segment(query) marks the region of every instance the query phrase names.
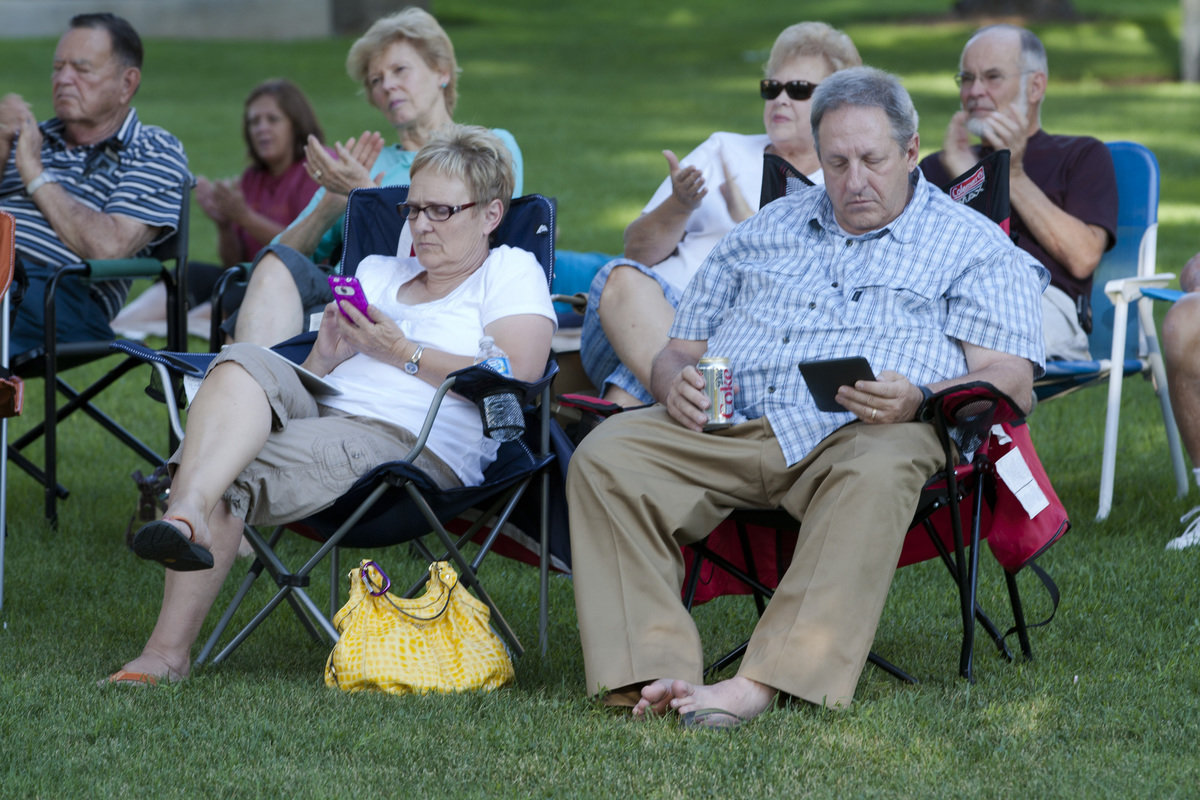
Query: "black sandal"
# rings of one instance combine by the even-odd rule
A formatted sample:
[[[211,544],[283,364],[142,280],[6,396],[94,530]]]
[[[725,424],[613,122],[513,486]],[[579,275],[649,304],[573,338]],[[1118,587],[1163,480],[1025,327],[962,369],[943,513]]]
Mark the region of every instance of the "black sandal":
[[[179,571],[192,571],[212,568],[214,563],[212,553],[194,542],[194,529],[189,521],[176,517],[165,517],[142,526],[134,535],[132,541],[132,548],[135,554],[144,559],[156,561],[168,569]],[[185,535],[176,527],[170,524],[170,520],[181,522],[192,532],[190,537]]]

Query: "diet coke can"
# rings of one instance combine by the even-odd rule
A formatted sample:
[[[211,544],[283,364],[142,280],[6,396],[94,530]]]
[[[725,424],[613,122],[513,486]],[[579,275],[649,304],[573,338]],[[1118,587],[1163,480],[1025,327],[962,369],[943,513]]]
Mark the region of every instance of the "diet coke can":
[[[697,368],[705,382],[705,393],[710,403],[708,410],[708,422],[704,427],[705,431],[727,427],[731,424],[734,413],[734,399],[732,373],[729,359],[722,357],[710,357],[706,356],[698,362]]]

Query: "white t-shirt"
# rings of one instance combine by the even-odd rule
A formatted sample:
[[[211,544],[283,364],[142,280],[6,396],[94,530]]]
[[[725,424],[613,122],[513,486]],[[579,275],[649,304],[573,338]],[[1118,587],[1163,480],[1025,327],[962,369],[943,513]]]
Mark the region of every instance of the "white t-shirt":
[[[410,306],[396,300],[398,288],[425,270],[416,259],[375,255],[364,259],[355,272],[369,301],[395,321],[410,341],[447,353],[475,357],[485,326],[505,316],[535,313],[556,321],[544,271],[530,252],[504,245],[492,250],[482,266],[446,297]],[[437,388],[397,367],[358,353],[337,366],[325,379],[343,394],[322,396],[321,403],[351,414],[385,420],[415,433],[419,431]],[[499,445],[484,436],[477,406],[451,393],[445,397],[426,445],[468,485],[479,484],[484,469],[494,458]]]
[[[719,187],[725,180],[722,162],[723,158],[748,204],[757,211],[761,192],[764,150],[771,144],[768,134],[749,135],[717,131],[680,161],[682,167],[695,166],[703,175],[707,192],[700,205],[691,215],[685,227],[684,236],[673,253],[657,265],[651,265],[659,275],[681,293],[717,242],[735,226]],[[657,207],[672,194],[670,177],[664,180],[642,212],[647,213]],[[823,185],[823,172],[819,170],[808,177],[815,183]]]

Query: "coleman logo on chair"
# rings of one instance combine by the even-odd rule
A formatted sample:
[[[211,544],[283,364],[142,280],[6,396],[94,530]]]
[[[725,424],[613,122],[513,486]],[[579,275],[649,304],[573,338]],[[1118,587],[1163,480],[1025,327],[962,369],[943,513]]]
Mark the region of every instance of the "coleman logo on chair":
[[[968,203],[982,191],[985,183],[985,171],[984,167],[980,167],[965,179],[950,187],[949,194],[953,200],[963,203]]]

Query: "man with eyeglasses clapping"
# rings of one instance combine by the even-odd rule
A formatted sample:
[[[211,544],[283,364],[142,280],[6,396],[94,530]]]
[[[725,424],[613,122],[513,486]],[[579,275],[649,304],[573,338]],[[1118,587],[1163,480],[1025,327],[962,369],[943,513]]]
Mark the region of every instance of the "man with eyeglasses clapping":
[[[1105,145],[1094,137],[1051,135],[1041,129],[1040,111],[1049,78],[1045,46],[1032,31],[1012,25],[994,25],[980,29],[965,43],[957,75],[962,109],[952,117],[942,150],[923,159],[920,166],[928,181],[945,188],[991,150],[1010,150],[1011,228],[1017,245],[1039,259],[1051,274],[1051,285],[1042,296],[1047,359],[1089,359],[1088,336],[1091,326],[1092,277],[1104,253],[1116,243],[1117,189],[1112,160]],[[971,136],[977,137],[982,144],[971,146]]]

